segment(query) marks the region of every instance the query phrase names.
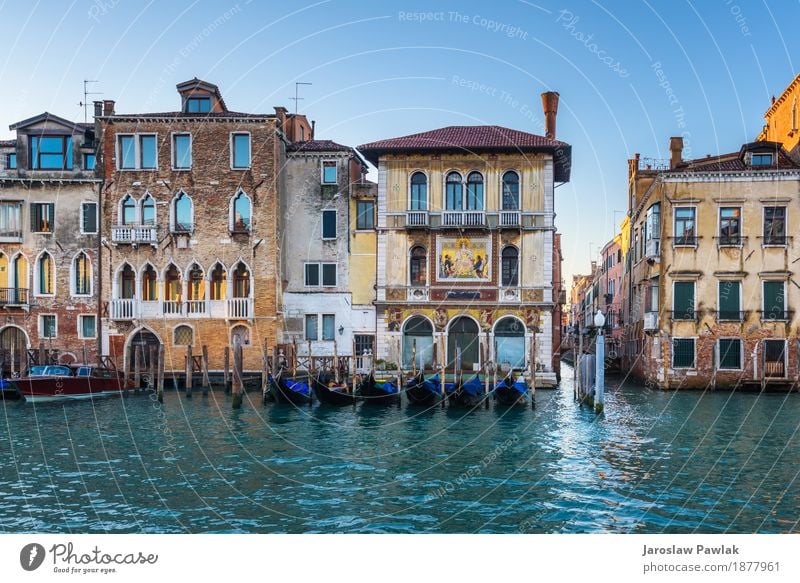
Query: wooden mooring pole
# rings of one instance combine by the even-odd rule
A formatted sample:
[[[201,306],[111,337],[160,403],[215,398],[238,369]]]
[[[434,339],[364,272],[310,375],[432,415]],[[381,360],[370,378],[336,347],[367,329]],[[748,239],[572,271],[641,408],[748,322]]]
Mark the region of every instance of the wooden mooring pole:
[[[192,347],[190,343],[187,347],[185,374],[185,387],[187,399],[192,397],[193,379],[193,362]]]
[[[148,371],[149,379],[148,388],[151,389],[156,386],[157,363],[156,358],[157,354],[156,347],[151,345],[149,348],[149,352]]]
[[[270,360],[270,355],[267,338],[264,342],[264,349],[262,357],[262,369],[261,382],[262,400],[262,404],[267,402],[267,396],[269,387],[268,376],[269,378]]]
[[[234,346],[233,369],[232,392],[233,395],[232,404],[233,409],[238,409],[242,407],[243,393],[243,381],[242,376],[243,370],[243,363],[242,344],[236,339]]]
[[[230,347],[226,346],[224,349],[224,366],[223,379],[225,395],[231,392],[230,363]]]
[[[537,326],[534,326],[531,347],[531,405],[532,409],[535,409],[536,385],[536,336]]]
[[[208,395],[210,387],[210,379],[208,369],[208,349],[207,345],[202,345],[202,370],[203,378],[202,391],[204,396]]]
[[[143,348],[140,346],[134,346],[134,392],[138,393],[141,383],[142,356],[142,352]]]
[[[163,404],[164,384],[164,345],[159,343],[158,353],[157,374],[156,388],[158,401]]]

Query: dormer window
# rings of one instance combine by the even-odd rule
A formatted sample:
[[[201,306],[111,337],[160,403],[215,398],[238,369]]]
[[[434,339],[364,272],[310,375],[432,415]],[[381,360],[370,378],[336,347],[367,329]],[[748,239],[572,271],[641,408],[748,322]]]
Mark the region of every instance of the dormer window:
[[[190,97],[186,99],[185,108],[185,113],[209,113],[211,110],[211,97]]]
[[[760,153],[758,154],[754,153],[751,160],[751,166],[756,167],[773,166],[773,155],[770,153]]]
[[[73,166],[72,136],[31,136],[30,141],[30,168],[34,170],[71,170]]]
[[[17,153],[10,153],[6,155],[6,168],[10,170],[13,169],[17,169]]]

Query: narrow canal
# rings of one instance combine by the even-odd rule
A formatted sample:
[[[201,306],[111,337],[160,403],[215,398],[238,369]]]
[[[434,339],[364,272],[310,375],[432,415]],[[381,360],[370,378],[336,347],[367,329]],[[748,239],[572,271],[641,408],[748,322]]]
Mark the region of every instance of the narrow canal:
[[[538,392],[536,410],[421,411],[409,407],[333,409],[318,405],[304,409],[251,402],[235,413],[224,394],[184,396],[168,392],[162,410],[146,395],[100,401],[38,405],[0,401],[0,532],[368,532],[495,532],[735,533],[800,531],[800,394],[664,393],[630,385],[609,387],[603,419],[574,403],[569,368],[560,390]]]

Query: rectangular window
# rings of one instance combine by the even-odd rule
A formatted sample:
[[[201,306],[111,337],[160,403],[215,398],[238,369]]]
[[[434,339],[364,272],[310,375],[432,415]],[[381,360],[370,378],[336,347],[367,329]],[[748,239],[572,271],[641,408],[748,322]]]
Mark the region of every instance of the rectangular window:
[[[31,203],[30,207],[31,221],[31,231],[38,233],[52,233],[54,228],[54,203]]]
[[[781,281],[763,281],[763,320],[776,320],[780,321],[789,319],[786,312],[785,295],[785,282]]]
[[[337,284],[337,264],[333,263],[326,263],[322,265],[322,287],[335,287]]]
[[[782,340],[764,340],[763,352],[764,354],[764,373],[765,377],[782,378],[786,377],[786,341]]]
[[[249,169],[251,164],[250,138],[250,134],[244,133],[234,133],[231,138],[232,158],[231,160],[232,168],[237,169]]]
[[[117,135],[117,165],[119,169],[130,170],[137,169],[152,170],[157,168],[157,136],[152,134],[136,134],[132,135]]]
[[[310,287],[316,287],[320,285],[320,280],[319,267],[320,267],[318,263],[305,263],[305,286]]]
[[[34,170],[71,170],[73,166],[72,136],[30,136],[30,168]]]
[[[57,335],[57,323],[55,315],[49,314],[51,315],[41,315],[39,324],[40,328],[39,332],[40,338],[55,338]]]
[[[78,324],[78,329],[79,337],[83,339],[92,339],[96,338],[96,315],[79,315]]]
[[[118,136],[118,167],[121,169],[136,169],[135,141],[135,137],[131,135]]]
[[[652,278],[650,281],[646,299],[647,303],[646,310],[648,312],[659,312],[659,278]]]
[[[724,207],[720,209],[719,238],[719,244],[723,246],[737,246],[741,244],[741,208],[737,207]]]
[[[208,113],[211,109],[211,99],[208,97],[191,97],[186,99],[185,112],[188,113]]]
[[[23,203],[18,201],[0,201],[0,237],[18,238],[22,238],[21,209]]]
[[[140,168],[145,169],[155,169],[157,165],[156,162],[156,136],[150,135],[139,136],[140,140]]]
[[[335,341],[335,315],[326,314],[322,316],[322,340],[327,341]]]
[[[17,153],[10,153],[6,155],[6,169],[17,169]]]
[[[773,158],[772,154],[768,153],[769,154],[752,154],[751,166],[771,166]]]
[[[764,207],[764,218],[763,239],[765,245],[786,245],[786,207]]]
[[[718,320],[723,321],[742,321],[740,297],[741,299],[741,282],[737,281],[720,281],[718,285]]]
[[[97,203],[91,202],[86,202],[81,204],[81,234],[95,234],[98,232],[97,217]]]
[[[192,165],[192,143],[190,134],[173,134],[172,154],[173,168],[176,169],[190,169]]]
[[[374,341],[375,337],[372,335],[354,334],[355,350],[355,355],[363,355],[366,351],[373,352],[374,350]]]
[[[720,339],[718,342],[718,359],[719,364],[718,368],[722,370],[740,370],[742,367],[741,340],[737,338],[735,339]]]
[[[357,203],[357,224],[356,226],[357,230],[370,230],[374,229],[374,201],[370,200],[364,201],[359,200]]]
[[[336,226],[337,212],[334,210],[322,210],[322,239],[336,239]]]
[[[309,341],[316,341],[318,338],[318,319],[317,315],[310,314],[305,316],[305,340]]]
[[[672,344],[673,351],[672,356],[672,364],[673,368],[695,368],[695,340],[692,338],[674,338]]]
[[[695,320],[695,282],[685,282],[677,281],[673,283],[673,318],[676,320]]]
[[[687,246],[692,246],[696,245],[696,209],[693,207],[677,207],[675,210],[674,240],[676,245]]]
[[[90,154],[88,153],[83,155],[83,166],[84,170],[91,171],[95,169],[96,158],[95,154]]]
[[[322,161],[322,184],[337,184],[337,165],[336,161]]]

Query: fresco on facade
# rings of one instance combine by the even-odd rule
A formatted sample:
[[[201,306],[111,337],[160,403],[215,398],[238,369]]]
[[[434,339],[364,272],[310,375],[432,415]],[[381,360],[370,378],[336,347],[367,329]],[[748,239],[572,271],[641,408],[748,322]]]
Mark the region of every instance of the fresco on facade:
[[[438,239],[437,244],[437,280],[442,281],[488,281],[491,275],[490,268],[490,242],[488,238],[476,239],[462,237],[457,239]]]

